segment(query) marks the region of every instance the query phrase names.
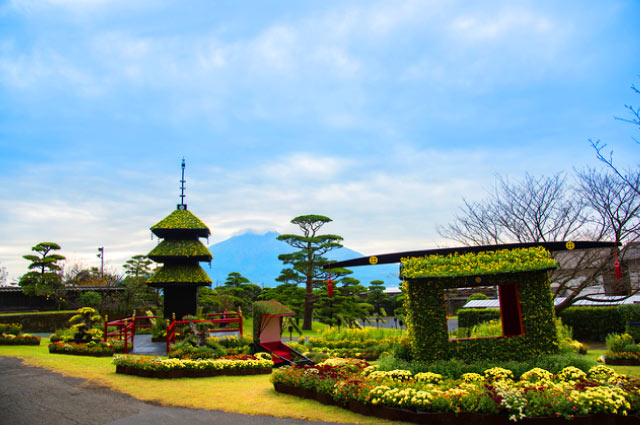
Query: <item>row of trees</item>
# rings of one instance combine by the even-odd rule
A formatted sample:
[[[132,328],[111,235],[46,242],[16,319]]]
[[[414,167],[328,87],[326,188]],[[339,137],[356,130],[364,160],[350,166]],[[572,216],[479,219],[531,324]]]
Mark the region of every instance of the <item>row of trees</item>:
[[[204,287],[199,290],[199,305],[206,311],[242,310],[250,311],[252,303],[258,300],[276,299],[292,307],[298,319],[302,318],[309,299],[306,289],[290,281],[301,280],[306,277],[304,273],[297,274],[296,269],[311,270],[319,275],[312,282],[311,305],[318,305],[315,317],[325,323],[334,325],[349,324],[372,315],[383,315],[385,307],[393,309],[398,306],[384,296],[384,281],[373,281],[368,289],[360,284],[358,280],[348,277],[350,271],[343,269],[335,270],[336,286],[333,297],[329,298],[323,282],[319,279],[327,273],[321,269],[327,260],[317,254],[310,257],[314,263],[311,268],[305,268],[291,260],[285,261],[293,267],[283,270],[279,280],[284,282],[273,288],[262,289],[237,272],[230,273],[223,284],[215,289]],[[66,258],[57,253],[61,246],[52,242],[42,242],[31,248],[33,253],[24,256],[30,263],[28,272],[20,278],[19,282],[26,294],[43,296],[55,300],[59,308],[65,300],[68,286],[105,286],[121,288],[117,296],[107,300],[96,292],[89,291],[81,295],[78,303],[111,311],[129,312],[135,309],[140,311],[161,306],[162,298],[158,291],[144,283],[154,271],[153,262],[145,256],[139,255],[133,257],[123,265],[124,275],[118,275],[112,272],[101,273],[97,268],[85,269],[75,265],[64,271],[60,263]],[[323,236],[314,235],[309,242],[311,247],[319,241],[327,241]],[[317,220],[319,216],[307,216],[305,220]],[[299,223],[303,221],[302,216],[294,220]],[[282,237],[293,239],[293,235],[283,235]],[[322,216],[324,223],[331,220]],[[284,255],[289,259],[297,255]]]

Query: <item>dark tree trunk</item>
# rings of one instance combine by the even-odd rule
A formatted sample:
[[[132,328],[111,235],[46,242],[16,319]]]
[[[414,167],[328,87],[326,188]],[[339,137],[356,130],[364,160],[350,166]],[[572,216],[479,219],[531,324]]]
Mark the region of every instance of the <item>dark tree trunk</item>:
[[[312,281],[308,276],[306,284],[306,293],[304,305],[304,314],[303,325],[302,330],[312,330],[313,306],[313,291]]]

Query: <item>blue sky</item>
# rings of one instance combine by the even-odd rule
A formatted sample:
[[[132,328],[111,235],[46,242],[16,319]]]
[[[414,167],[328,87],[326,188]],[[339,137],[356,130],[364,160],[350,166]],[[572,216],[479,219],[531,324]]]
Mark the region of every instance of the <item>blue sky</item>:
[[[0,262],[14,278],[25,272],[28,263],[20,257],[39,241],[58,241],[70,263],[97,265],[96,247],[105,246],[107,265],[116,269],[129,257],[152,249],[148,228],[168,214],[177,202],[180,159],[187,159],[187,201],[189,208],[212,228],[214,243],[248,230],[293,232],[289,219],[307,213],[325,214],[335,220],[325,230],[344,236],[346,246],[367,254],[449,245],[435,231],[454,216],[464,199],[481,199],[499,174],[517,180],[527,171],[538,176],[597,164],[587,139],[600,139],[612,146],[621,165],[637,165],[637,150],[631,139],[635,129],[613,118],[625,115],[624,104],[639,102],[628,87],[640,82],[640,3],[633,1],[582,2],[528,1],[351,1],[267,2],[197,1],[17,0],[0,3],[0,212]]]

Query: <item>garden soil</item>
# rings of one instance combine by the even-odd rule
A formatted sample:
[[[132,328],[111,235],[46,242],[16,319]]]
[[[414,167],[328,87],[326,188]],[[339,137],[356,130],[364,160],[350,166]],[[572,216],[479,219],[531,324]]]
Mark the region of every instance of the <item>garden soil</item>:
[[[19,358],[0,357],[0,425],[171,425],[187,424],[192,425],[214,424],[219,425],[329,425],[335,423],[249,415],[197,409],[163,407],[140,401],[132,397],[90,384],[84,379],[68,377],[40,368],[23,365]]]

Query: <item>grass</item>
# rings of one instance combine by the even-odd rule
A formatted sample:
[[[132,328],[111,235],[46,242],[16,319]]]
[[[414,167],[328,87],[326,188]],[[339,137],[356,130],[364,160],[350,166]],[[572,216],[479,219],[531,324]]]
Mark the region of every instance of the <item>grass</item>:
[[[640,366],[616,366],[610,365],[610,367],[616,371],[616,373],[630,376],[636,378],[640,379]],[[607,351],[603,349],[590,349],[585,356],[587,358],[595,361],[602,355]]]
[[[359,415],[335,406],[327,406],[317,402],[275,392],[269,375],[241,376],[222,376],[207,378],[162,380],[125,375],[115,374],[115,366],[111,364],[111,358],[98,358],[79,356],[48,354],[48,338],[43,338],[40,346],[0,346],[0,356],[5,356],[22,358],[27,365],[40,367],[69,376],[87,379],[90,383],[106,387],[115,391],[127,394],[141,400],[167,406],[208,409],[247,414],[286,417],[307,420],[365,424],[390,424],[397,423],[376,418]]]

